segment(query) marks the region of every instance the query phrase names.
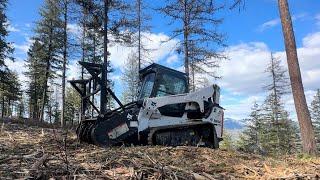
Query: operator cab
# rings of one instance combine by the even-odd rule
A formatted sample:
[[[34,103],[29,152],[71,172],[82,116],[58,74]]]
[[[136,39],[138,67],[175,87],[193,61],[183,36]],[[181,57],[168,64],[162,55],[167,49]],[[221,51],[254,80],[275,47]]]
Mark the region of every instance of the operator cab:
[[[158,64],[154,63],[143,69],[139,71],[140,77],[140,82],[142,82],[140,92],[138,96],[140,100],[147,98],[159,97],[180,94],[189,93],[188,89],[187,78],[186,74],[179,71],[168,68]],[[178,104],[167,105],[159,108],[160,113],[163,115],[176,117],[180,117],[183,115],[186,103]]]
[[[140,91],[139,95],[139,99],[141,100],[145,98],[159,97],[172,95],[188,93],[187,77],[185,73],[168,68],[158,64],[154,63],[139,71],[140,77],[140,81],[142,82]]]

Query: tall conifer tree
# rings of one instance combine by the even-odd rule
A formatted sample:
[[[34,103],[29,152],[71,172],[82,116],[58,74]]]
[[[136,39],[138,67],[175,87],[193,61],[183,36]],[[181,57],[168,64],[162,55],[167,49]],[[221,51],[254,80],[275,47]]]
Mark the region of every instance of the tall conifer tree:
[[[47,96],[48,88],[48,84],[50,79],[54,78],[57,74],[57,70],[61,70],[62,63],[61,54],[63,47],[64,38],[63,27],[63,21],[61,18],[61,9],[59,5],[59,0],[45,0],[44,6],[40,9],[40,13],[41,19],[37,23],[35,35],[38,40],[41,41],[44,54],[44,59],[46,66],[44,78],[44,82],[42,88],[43,91],[42,96],[40,114],[40,121],[43,121],[45,105],[47,104],[48,100],[48,94]]]
[[[318,150],[320,150],[320,89],[318,89],[316,93],[312,102],[311,103],[311,117],[313,122],[313,126],[315,131],[316,141]]]
[[[7,59],[8,58],[13,60],[12,55],[13,49],[10,42],[6,41],[8,40],[6,39],[9,34],[8,29],[8,20],[5,12],[7,7],[7,0],[1,0],[0,3],[0,78],[2,78],[4,77],[6,72],[7,72],[7,68],[5,64],[5,59]],[[5,80],[1,79],[0,80],[2,82]]]
[[[217,51],[218,47],[224,46],[224,38],[223,34],[217,31],[217,27],[222,23],[222,19],[218,18],[214,18],[214,14],[218,12],[223,6],[218,5],[216,1],[208,0],[166,0],[164,7],[159,8],[160,12],[172,19],[175,24],[179,24],[173,31],[170,39],[182,37],[178,48],[178,52],[182,52],[184,57],[184,68],[189,80],[190,90],[195,90],[195,73],[208,74],[212,76],[217,77],[213,71],[208,69],[213,69],[218,67],[218,60],[226,57]]]

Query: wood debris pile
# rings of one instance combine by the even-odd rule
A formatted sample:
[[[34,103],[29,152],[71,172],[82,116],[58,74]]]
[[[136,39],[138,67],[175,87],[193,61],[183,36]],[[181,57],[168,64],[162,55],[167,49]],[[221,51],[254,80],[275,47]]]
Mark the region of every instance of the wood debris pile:
[[[320,158],[298,159],[294,156],[275,159],[249,154],[204,148],[188,147],[132,147],[125,147],[101,148],[90,145],[82,144],[78,143],[74,134],[69,132],[67,141],[63,140],[66,134],[62,130],[45,129],[14,124],[2,124],[0,128],[0,179],[30,178],[42,178],[46,179],[53,178],[59,179],[63,178],[72,179],[181,179],[272,179],[295,179],[300,178],[315,179],[319,177],[320,173]]]

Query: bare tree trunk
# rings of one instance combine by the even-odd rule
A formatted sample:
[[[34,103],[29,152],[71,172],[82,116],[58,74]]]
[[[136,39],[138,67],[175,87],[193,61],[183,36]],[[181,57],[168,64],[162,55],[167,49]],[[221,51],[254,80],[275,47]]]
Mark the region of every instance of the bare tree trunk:
[[[186,0],[183,1],[184,5],[184,64],[185,72],[187,76],[187,82],[189,90],[190,88],[190,79],[189,75],[190,77],[189,68],[189,57],[188,50],[189,52],[188,43],[188,38],[189,32],[187,18],[187,4]]]
[[[11,101],[9,97],[8,100],[8,104],[7,113],[7,117],[11,117]]]
[[[52,22],[50,22],[50,29],[48,50],[49,56],[48,54],[46,66],[45,80],[43,88],[44,88],[43,91],[42,101],[40,117],[40,122],[43,122],[44,114],[44,110],[46,102],[46,99],[48,87],[48,83],[50,67],[51,66],[50,63],[52,57],[51,53],[52,49],[52,36],[53,32],[52,27]]]
[[[279,113],[278,106],[278,98],[276,82],[276,78],[275,67],[274,63],[275,60],[273,56],[273,53],[271,53],[271,69],[272,77],[273,85],[272,83],[274,96],[273,102],[273,106],[272,110],[275,118],[275,122],[277,133],[277,144],[278,152],[280,152],[280,137],[279,133],[280,131],[279,127],[278,114]]]
[[[83,8],[82,27],[83,28],[82,35],[81,43],[82,45],[81,44],[82,52],[82,62],[84,62],[85,61],[86,53],[85,41],[86,35],[86,19],[87,13],[85,8]],[[81,79],[84,79],[84,68],[85,67],[81,66]]]
[[[107,86],[108,88],[107,81],[107,77],[108,59],[108,46],[107,48],[108,42],[108,20],[109,4],[109,0],[104,0],[104,58],[103,67],[101,75],[102,80],[101,87],[100,107],[100,112],[103,116],[106,111],[107,97]]]
[[[141,68],[141,0],[137,0],[138,2],[138,70],[142,69]]]
[[[96,58],[96,33],[94,29],[93,42],[93,63],[97,63]],[[93,119],[94,115],[94,109],[92,105],[91,107],[91,116]],[[92,94],[91,100],[94,105],[95,102],[95,96],[96,95]],[[92,91],[94,91],[95,87],[96,89],[95,84],[95,80],[93,80],[93,84],[91,88],[92,88]]]
[[[195,83],[195,67],[194,62],[191,62],[190,64],[192,77],[191,84],[191,88],[189,88],[193,91],[191,92],[195,92],[196,87],[194,86],[196,86]]]
[[[67,55],[67,42],[67,30],[68,12],[68,0],[64,0],[64,43],[63,58],[62,83],[62,102],[61,119],[61,127],[64,127],[65,125],[65,95],[66,77],[66,73]]]
[[[287,56],[287,60],[293,95],[295,105],[301,132],[303,149],[304,152],[310,154],[315,154],[316,152],[315,137],[313,129],[310,115],[306,101],[304,90],[301,77],[300,69],[298,59],[295,39],[290,12],[289,9],[287,0],[278,0],[278,3],[280,14],[282,26],[285,43],[286,52]]]
[[[32,108],[29,110],[33,113],[31,114],[30,112],[30,117],[32,114],[32,118],[30,119],[38,121],[39,119],[39,113],[38,98],[38,94],[36,88],[34,91],[35,94],[34,95]],[[35,80],[35,84],[37,84],[37,78],[34,74],[34,77],[33,77]]]
[[[4,118],[5,108],[5,98],[6,97],[2,96],[2,110],[1,117]]]

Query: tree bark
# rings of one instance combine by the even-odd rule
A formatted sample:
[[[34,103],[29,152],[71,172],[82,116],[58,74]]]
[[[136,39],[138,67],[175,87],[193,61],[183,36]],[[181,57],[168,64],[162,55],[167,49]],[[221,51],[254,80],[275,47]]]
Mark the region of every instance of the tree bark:
[[[286,52],[287,56],[287,60],[290,78],[293,96],[297,115],[300,127],[302,140],[303,150],[306,153],[311,154],[315,154],[316,152],[315,137],[310,115],[307,104],[304,92],[298,59],[295,39],[290,12],[289,9],[287,0],[278,0],[278,6],[279,8],[285,45]]]
[[[2,108],[1,117],[4,118],[5,108],[5,98],[6,97],[2,96]]]
[[[64,127],[65,125],[65,95],[66,77],[66,73],[67,55],[67,39],[67,31],[68,11],[68,0],[64,0],[64,36],[64,42],[63,57],[62,82],[62,101],[61,118],[61,127]]]
[[[43,122],[44,114],[44,110],[46,102],[47,93],[48,87],[49,73],[51,65],[52,51],[52,37],[53,31],[52,26],[52,22],[50,22],[50,32],[49,37],[48,54],[49,52],[47,59],[46,65],[45,80],[43,87],[44,88],[43,91],[42,101],[40,117],[40,122]]]
[[[141,66],[141,0],[137,0],[138,2],[137,1],[138,5],[138,69],[140,72]]]
[[[108,42],[108,20],[109,4],[109,0],[104,0],[104,58],[103,67],[101,75],[102,80],[101,81],[101,89],[100,108],[100,112],[103,116],[106,111],[107,97],[107,86],[108,88],[107,81],[107,76],[108,70],[107,72],[108,62],[108,46],[107,48]]]
[[[279,114],[278,105],[278,98],[276,82],[275,63],[274,65],[274,62],[275,60],[273,56],[273,53],[271,53],[271,69],[273,85],[273,91],[274,95],[273,104],[273,112],[275,120],[275,122],[277,133],[277,147],[280,151],[280,136],[279,134],[280,130],[278,118],[278,112]]]
[[[183,1],[184,9],[184,40],[184,64],[185,72],[187,76],[187,81],[188,87],[190,90],[190,84],[189,62],[189,57],[188,38],[189,32],[187,16],[187,4],[186,0]]]
[[[7,117],[11,117],[11,102],[10,98],[8,98],[8,102],[7,113]]]
[[[85,41],[86,35],[86,24],[85,20],[86,20],[87,13],[85,8],[83,8],[83,15],[82,19],[83,17],[82,21],[83,19],[82,26],[83,26],[82,29],[83,27],[81,43],[82,45],[81,44],[82,52],[82,62],[84,62],[85,61],[86,53]],[[85,67],[81,66],[81,79],[84,79],[84,68]]]

